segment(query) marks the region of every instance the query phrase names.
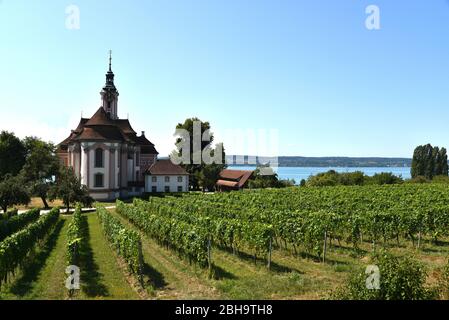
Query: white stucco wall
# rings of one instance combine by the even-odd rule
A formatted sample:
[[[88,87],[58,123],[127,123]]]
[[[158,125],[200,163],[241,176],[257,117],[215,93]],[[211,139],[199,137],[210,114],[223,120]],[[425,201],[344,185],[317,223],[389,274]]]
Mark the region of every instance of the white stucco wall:
[[[182,186],[182,192],[188,192],[188,181],[189,175],[180,175],[182,178],[182,182],[178,182],[178,175],[168,175],[170,178],[170,182],[165,182],[166,175],[145,175],[145,192],[152,192],[152,186],[156,186],[158,192],[165,192],[165,186],[170,186],[170,192],[178,192],[178,186]],[[157,177],[157,182],[152,182],[152,177]]]

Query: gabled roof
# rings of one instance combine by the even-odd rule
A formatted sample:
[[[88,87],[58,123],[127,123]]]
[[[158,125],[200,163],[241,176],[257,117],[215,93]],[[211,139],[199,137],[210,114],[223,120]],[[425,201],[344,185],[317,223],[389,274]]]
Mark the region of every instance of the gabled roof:
[[[87,122],[84,126],[96,126],[101,125],[106,126],[113,126],[115,125],[113,121],[111,120],[102,107],[100,107],[94,115]]]
[[[150,175],[188,175],[188,173],[185,169],[180,166],[175,164],[169,159],[162,159],[158,160],[151,166],[146,170],[145,174]]]
[[[217,184],[229,187],[233,184],[232,187],[239,187],[239,188],[243,187],[253,174],[254,171],[240,170],[235,170],[225,169],[220,172],[220,180],[217,181]],[[223,182],[225,181],[226,183]]]

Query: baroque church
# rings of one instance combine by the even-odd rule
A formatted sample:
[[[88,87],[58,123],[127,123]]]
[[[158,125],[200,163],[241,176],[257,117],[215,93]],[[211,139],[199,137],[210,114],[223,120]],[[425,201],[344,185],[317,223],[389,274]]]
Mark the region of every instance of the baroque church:
[[[140,195],[145,192],[185,192],[188,188],[188,174],[181,167],[173,165],[170,160],[157,160],[158,154],[153,143],[146,138],[144,130],[139,136],[133,129],[128,119],[119,119],[118,114],[118,101],[119,93],[114,83],[114,74],[112,70],[110,55],[109,62],[109,69],[106,75],[106,83],[101,92],[102,105],[91,118],[81,118],[77,128],[71,131],[70,136],[58,145],[57,153],[63,164],[72,167],[76,175],[80,180],[82,184],[87,186],[92,197],[97,200],[110,200]],[[145,180],[150,181],[150,185],[145,186]]]

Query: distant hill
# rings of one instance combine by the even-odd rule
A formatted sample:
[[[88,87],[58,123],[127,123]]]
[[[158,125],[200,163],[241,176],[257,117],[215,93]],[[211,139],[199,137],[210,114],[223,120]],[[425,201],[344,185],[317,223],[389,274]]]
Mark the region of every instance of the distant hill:
[[[394,158],[372,157],[312,157],[290,156],[282,156],[278,158],[279,163],[278,166],[283,167],[410,167],[412,159],[406,158]],[[262,157],[258,159],[258,163],[265,163],[271,160],[270,158]],[[254,163],[250,164],[248,162],[248,157],[244,156],[244,164],[234,164],[236,165],[254,165]],[[236,156],[228,156],[228,164],[232,158],[234,163],[235,163]]]

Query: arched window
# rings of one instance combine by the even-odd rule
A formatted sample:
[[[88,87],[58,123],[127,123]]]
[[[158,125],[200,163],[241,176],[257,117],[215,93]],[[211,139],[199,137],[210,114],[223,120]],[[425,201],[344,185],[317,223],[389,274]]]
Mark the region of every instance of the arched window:
[[[98,168],[102,168],[104,167],[104,163],[103,158],[104,153],[103,149],[99,148],[98,147],[95,151],[95,167]]]
[[[94,187],[96,188],[100,188],[104,187],[104,178],[103,174],[99,173],[97,174],[95,174],[95,179],[94,183],[95,181]]]

